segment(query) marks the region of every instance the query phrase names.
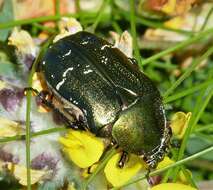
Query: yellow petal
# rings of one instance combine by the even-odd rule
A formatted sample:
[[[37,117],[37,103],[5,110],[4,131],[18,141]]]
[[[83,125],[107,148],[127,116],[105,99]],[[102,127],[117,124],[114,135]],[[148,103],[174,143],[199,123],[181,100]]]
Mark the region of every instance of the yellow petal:
[[[176,2],[176,0],[168,0],[168,2],[162,7],[162,11],[165,13],[170,14],[175,12]]]
[[[188,124],[191,117],[191,112],[190,112],[186,114],[183,112],[178,112],[174,114],[171,120],[171,127],[173,135],[174,135],[178,138],[181,139],[183,137],[187,127],[188,127]]]
[[[181,169],[178,175],[178,181],[181,181],[181,183],[188,184],[189,183],[183,171]],[[191,177],[192,177],[192,174],[190,170],[186,169],[187,174]]]
[[[63,17],[59,22],[59,26],[60,34],[59,34],[55,37],[53,41],[54,43],[59,40],[65,37],[83,30],[81,24],[74,18]]]
[[[167,28],[177,29],[183,26],[184,20],[184,18],[180,16],[176,16],[178,17],[175,17],[165,22],[164,21],[164,26],[169,27]]]
[[[8,44],[16,46],[18,50],[19,51],[24,54],[31,54],[35,56],[36,54],[36,47],[34,42],[31,36],[27,31],[23,30],[19,30],[19,29],[15,27],[12,32],[9,38],[8,39]]]
[[[64,144],[63,150],[69,157],[73,162],[81,168],[86,168],[92,165],[97,162],[100,158],[104,150],[104,144],[102,139],[95,136],[91,133],[86,131],[74,130],[70,129],[65,137],[60,137],[59,141],[63,146]]]
[[[0,137],[9,137],[22,134],[24,133],[24,131],[20,124],[16,122],[9,120],[6,118],[0,117]]]
[[[67,190],[76,190],[74,183],[70,183],[68,186]]]
[[[115,187],[116,187],[120,186],[124,184],[137,174],[142,167],[146,168],[145,167],[145,164],[144,166],[138,156],[134,155],[133,154],[129,155],[129,159],[128,161],[123,168],[119,168],[117,165],[120,159],[121,155],[120,153],[117,153],[109,160],[104,170],[104,172],[108,181]]]
[[[0,90],[1,90],[6,87],[6,83],[5,82],[0,80]]]
[[[39,92],[43,90],[41,82],[41,80],[40,80],[38,75],[39,75],[36,71],[33,76],[32,87],[33,88],[39,91]]]
[[[160,169],[165,168],[165,167],[174,163],[173,159],[172,161],[168,156],[165,156],[163,160],[158,164],[157,169]]]
[[[174,183],[162,183],[164,184],[160,184],[155,186],[150,189],[151,190],[196,190],[196,189],[190,186],[182,184]]]
[[[8,169],[12,172],[16,179],[18,179],[19,183],[24,186],[27,186],[27,168],[25,166],[13,164],[11,163],[8,164]],[[30,170],[31,172],[31,185],[32,185],[41,180],[45,177],[46,174],[47,176],[47,171],[37,170],[30,169],[32,170]]]

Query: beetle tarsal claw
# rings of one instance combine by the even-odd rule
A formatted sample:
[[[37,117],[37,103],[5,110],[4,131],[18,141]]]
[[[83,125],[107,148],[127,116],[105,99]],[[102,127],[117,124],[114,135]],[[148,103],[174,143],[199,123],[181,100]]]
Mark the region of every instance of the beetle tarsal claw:
[[[121,168],[123,168],[125,164],[128,160],[128,153],[126,152],[122,152],[121,158],[120,159],[118,163],[118,167]]]

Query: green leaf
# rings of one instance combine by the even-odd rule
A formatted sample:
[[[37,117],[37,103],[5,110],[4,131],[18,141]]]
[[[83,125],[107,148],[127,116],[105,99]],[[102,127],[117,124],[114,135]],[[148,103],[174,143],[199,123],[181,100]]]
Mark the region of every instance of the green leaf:
[[[211,146],[213,144],[209,142],[211,141],[209,141],[204,137],[200,137],[200,136],[198,137],[194,137],[189,139],[187,146],[187,151],[189,154],[193,154],[202,150],[206,148]],[[208,154],[202,156],[201,158],[204,159],[213,161],[213,152],[209,152]]]
[[[5,23],[13,20],[14,16],[13,11],[13,7],[12,0],[5,0],[7,1],[3,1],[3,5],[4,6],[0,7],[0,23]],[[12,28],[7,28],[9,29],[4,29],[0,30],[0,41],[6,41],[6,40],[11,29]]]

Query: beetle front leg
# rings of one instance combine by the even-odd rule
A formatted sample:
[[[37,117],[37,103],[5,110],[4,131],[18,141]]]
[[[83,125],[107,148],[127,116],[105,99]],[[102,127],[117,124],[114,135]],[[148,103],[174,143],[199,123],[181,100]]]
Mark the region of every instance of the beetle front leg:
[[[42,104],[48,107],[49,108],[54,109],[54,105],[52,103],[52,95],[47,91],[43,91],[39,92],[39,91],[31,87],[28,87],[24,88],[24,90],[25,92],[29,91],[33,91],[31,92],[35,93],[37,100],[41,102],[41,104]]]

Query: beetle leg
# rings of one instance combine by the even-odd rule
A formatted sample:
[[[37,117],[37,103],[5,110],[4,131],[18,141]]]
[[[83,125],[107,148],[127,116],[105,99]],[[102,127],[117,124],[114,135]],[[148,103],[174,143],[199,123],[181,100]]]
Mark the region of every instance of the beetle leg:
[[[145,175],[146,178],[149,182],[150,176],[151,169],[149,168],[148,167],[147,172]]]
[[[39,93],[39,91],[31,87],[28,87],[24,88],[24,93],[28,91],[30,91],[36,94],[36,97]]]
[[[31,87],[26,87],[25,89],[24,87],[24,92],[30,91],[32,92],[36,95],[37,101],[38,99],[41,103],[49,108],[53,109],[54,107],[54,106],[51,101],[52,97],[52,95],[47,91],[43,91],[39,92],[39,91]]]
[[[124,151],[123,151],[120,159],[118,163],[118,167],[121,168],[123,168],[125,164],[128,160],[128,153]]]

